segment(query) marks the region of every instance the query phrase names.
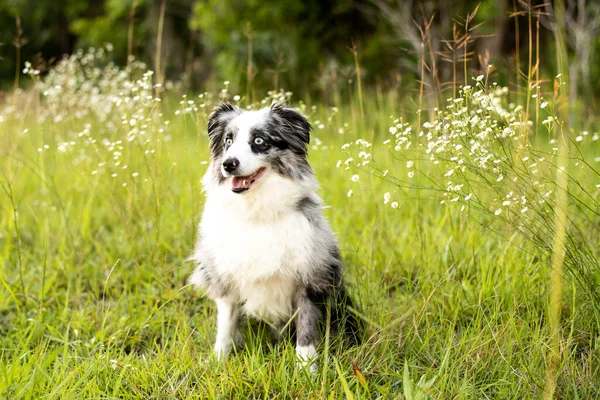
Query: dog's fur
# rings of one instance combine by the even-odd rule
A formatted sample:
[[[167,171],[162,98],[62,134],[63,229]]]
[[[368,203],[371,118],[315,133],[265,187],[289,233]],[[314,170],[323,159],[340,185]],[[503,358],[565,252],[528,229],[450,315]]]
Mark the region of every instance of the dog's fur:
[[[238,329],[238,316],[240,311],[251,317],[267,320],[272,326],[281,328],[294,316],[296,332],[296,352],[302,364],[317,368],[313,361],[317,354],[321,326],[326,316],[327,303],[331,305],[331,327],[335,331],[340,329],[340,322],[344,321],[344,332],[352,333],[352,340],[357,338],[357,321],[345,310],[350,304],[342,283],[342,264],[336,239],[322,212],[322,202],[315,192],[318,185],[306,158],[311,126],[298,112],[278,104],[256,111],[245,111],[228,103],[222,103],[209,115],[208,128],[212,155],[210,165],[203,181],[206,199],[197,245],[192,258],[198,265],[190,279],[191,283],[204,289],[217,305],[217,335],[214,350],[219,358],[226,355],[234,343],[239,345],[242,339]]]

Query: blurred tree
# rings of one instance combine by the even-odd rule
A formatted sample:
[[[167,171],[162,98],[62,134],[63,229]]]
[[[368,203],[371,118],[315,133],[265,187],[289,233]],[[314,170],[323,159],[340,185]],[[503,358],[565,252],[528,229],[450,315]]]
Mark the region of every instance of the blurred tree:
[[[136,13],[143,16],[148,6],[148,0],[106,0],[93,3],[92,7],[74,18],[70,24],[70,30],[79,37],[78,47],[102,46],[106,43],[112,43],[117,62],[124,63],[128,54],[129,24],[134,24],[134,48],[138,48],[149,28],[140,22],[140,18],[135,19]],[[129,18],[132,10],[135,10],[132,16],[133,20]]]
[[[99,46],[112,42],[115,63],[125,64],[130,53],[154,68],[158,39],[161,39],[160,70],[168,79],[182,81],[188,90],[215,89],[223,80],[231,81],[231,86],[250,96],[250,87],[262,90],[284,88],[301,93],[320,91],[324,99],[344,88],[357,77],[351,47],[357,46],[363,82],[389,88],[402,81],[404,88],[411,85],[418,89],[421,81],[425,91],[436,97],[449,85],[454,88],[465,81],[465,66],[471,71],[491,62],[511,66],[500,70],[514,71],[516,65],[523,71],[528,69],[525,55],[529,50],[527,9],[549,0],[466,0],[462,1],[430,0],[125,0],[0,0],[0,80],[0,85],[7,86],[16,81],[24,61],[53,60],[80,47]],[[596,95],[586,83],[600,78],[600,68],[593,58],[600,49],[597,0],[566,0],[571,23],[568,27],[575,62],[571,67],[582,85],[586,100]],[[551,52],[551,21],[540,29],[540,54],[545,58],[543,68],[552,67]],[[499,75],[499,82],[509,83],[510,77]],[[465,59],[469,61],[457,68],[457,62]]]
[[[160,0],[105,0],[102,7],[98,13],[88,12],[85,16],[75,19],[71,25],[72,29],[80,38],[77,46],[99,46],[109,42],[113,44],[116,62],[125,63],[129,52],[135,57],[148,63],[149,68],[153,69],[159,33],[161,36],[161,74],[177,79],[181,77],[186,67],[186,62],[193,62],[186,58],[186,53],[191,44],[192,34],[188,26],[188,20],[192,12],[193,0],[173,0],[165,2],[164,17],[164,22],[160,33],[158,27],[162,4]]]
[[[343,65],[352,63],[352,54],[348,49],[353,41],[362,42],[376,31],[376,26],[369,22],[360,11],[358,1],[329,1],[309,0],[305,1],[251,0],[208,0],[196,3],[191,25],[200,31],[202,44],[209,53],[214,55],[215,70],[220,79],[240,83],[244,88],[248,81],[262,87],[277,88],[281,86],[292,88],[310,87],[320,73],[325,73],[327,64],[333,61]]]
[[[0,50],[0,54],[4,59],[0,64],[0,76],[5,84],[11,81],[15,74],[16,53],[19,52],[20,64],[19,71],[24,60],[34,60],[39,53],[47,59],[54,59],[65,53],[71,52],[77,38],[69,30],[69,20],[84,10],[88,7],[88,2],[83,0],[62,1],[40,0],[0,0],[0,24],[3,28],[0,32],[0,42],[5,44]],[[22,34],[18,37],[16,20],[20,18],[20,27]],[[19,47],[14,45],[17,41],[23,45]]]
[[[50,63],[77,48],[100,46],[110,42],[113,46],[114,61],[120,64],[126,64],[128,52],[145,61],[153,60],[155,54],[157,29],[157,6],[161,3],[156,0],[102,0],[98,1],[78,0],[0,0],[0,25],[9,29],[0,30],[0,42],[5,44],[0,50],[0,56],[5,59],[0,61],[0,85],[10,83],[15,72],[16,50],[12,44],[16,35],[16,19],[20,18],[22,26],[22,38],[25,42],[20,51],[20,70],[26,60],[32,61],[36,64]],[[185,55],[191,37],[188,21],[192,11],[193,0],[170,0],[166,9],[165,22],[163,32],[163,45],[162,58],[167,61],[163,64],[168,74],[172,77],[178,79],[184,71],[186,59]]]
[[[568,44],[573,54],[569,67],[569,98],[573,105],[577,102],[578,93],[582,94],[586,104],[592,104],[596,95],[593,90],[592,70],[599,64],[593,62],[597,47],[599,42],[597,38],[600,33],[600,5],[597,1],[583,0],[566,1],[565,20]],[[556,23],[552,17],[553,12],[551,4],[547,4],[546,8],[550,17],[541,20],[550,30],[556,30]],[[589,113],[594,111],[591,106],[585,110]]]

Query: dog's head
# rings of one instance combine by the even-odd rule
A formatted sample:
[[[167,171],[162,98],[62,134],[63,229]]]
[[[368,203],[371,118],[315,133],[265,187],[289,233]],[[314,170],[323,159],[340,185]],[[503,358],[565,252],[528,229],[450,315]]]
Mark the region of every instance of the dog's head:
[[[301,179],[312,172],[306,159],[311,127],[308,121],[301,114],[278,103],[256,111],[245,111],[228,103],[222,103],[213,110],[208,122],[208,133],[211,144],[213,173],[221,184],[229,184],[233,193],[243,193],[260,184],[260,180],[269,174],[275,174],[292,179]]]

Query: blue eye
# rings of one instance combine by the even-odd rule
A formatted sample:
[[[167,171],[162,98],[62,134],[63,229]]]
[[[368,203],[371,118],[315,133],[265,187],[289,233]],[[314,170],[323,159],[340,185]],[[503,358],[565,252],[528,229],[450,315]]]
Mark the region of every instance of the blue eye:
[[[226,140],[226,144],[227,146],[231,146],[233,144],[233,140],[231,138],[227,138]]]
[[[260,137],[256,137],[254,140],[254,144],[259,145],[260,145],[264,144],[264,140]]]

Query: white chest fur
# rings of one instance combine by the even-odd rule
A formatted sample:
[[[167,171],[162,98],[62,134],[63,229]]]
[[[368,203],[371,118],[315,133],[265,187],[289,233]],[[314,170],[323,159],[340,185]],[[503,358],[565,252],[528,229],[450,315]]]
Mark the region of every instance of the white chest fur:
[[[284,321],[291,316],[293,298],[299,284],[310,276],[314,263],[314,251],[318,244],[311,224],[303,214],[295,210],[296,198],[278,198],[277,191],[260,198],[243,198],[246,194],[239,195],[220,191],[209,194],[200,227],[203,249],[210,253],[216,271],[228,285],[240,302],[244,303],[243,309],[248,314],[275,322]],[[279,185],[279,189],[288,189]],[[261,190],[262,194],[270,191]]]

